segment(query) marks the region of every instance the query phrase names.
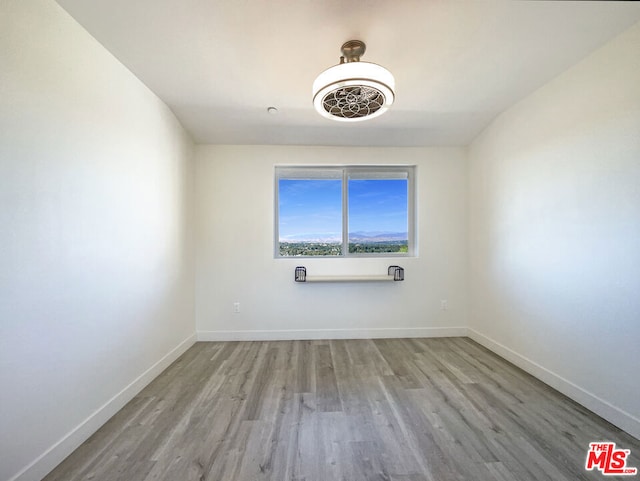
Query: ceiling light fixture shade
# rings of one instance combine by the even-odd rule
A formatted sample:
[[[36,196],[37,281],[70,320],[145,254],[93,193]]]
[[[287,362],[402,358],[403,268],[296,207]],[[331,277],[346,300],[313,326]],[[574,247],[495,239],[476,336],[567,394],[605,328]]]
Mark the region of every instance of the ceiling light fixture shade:
[[[364,54],[366,47],[364,43],[358,40],[351,40],[342,45],[342,52],[341,63],[326,70],[317,77],[313,84],[313,101],[315,109],[324,117],[340,121],[352,122],[370,119],[382,115],[393,103],[395,99],[395,81],[393,75],[385,68],[379,65],[360,61],[360,57]]]

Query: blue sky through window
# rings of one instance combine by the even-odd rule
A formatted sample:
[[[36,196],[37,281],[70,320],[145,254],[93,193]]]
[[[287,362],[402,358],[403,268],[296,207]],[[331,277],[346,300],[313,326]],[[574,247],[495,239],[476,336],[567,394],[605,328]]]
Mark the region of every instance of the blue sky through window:
[[[313,180],[279,179],[279,236],[281,242],[342,242],[342,181],[338,179],[321,179]]]
[[[279,237],[281,242],[342,242],[342,181],[338,179],[279,179]],[[408,223],[408,181],[404,179],[368,179],[364,180],[350,179],[348,187],[349,209],[349,240],[379,237],[396,240],[407,239]]]
[[[390,179],[358,180],[350,179],[348,187],[349,210],[348,208],[349,235],[350,239],[358,235],[372,236],[388,234],[394,234],[397,238],[400,234],[404,235],[403,239],[407,239],[406,235],[408,230],[408,192],[406,179]]]

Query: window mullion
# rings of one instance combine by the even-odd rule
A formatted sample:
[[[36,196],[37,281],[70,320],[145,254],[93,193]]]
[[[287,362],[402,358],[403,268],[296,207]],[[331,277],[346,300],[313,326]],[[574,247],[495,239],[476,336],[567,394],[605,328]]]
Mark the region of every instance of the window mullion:
[[[274,211],[274,232],[275,236],[274,249],[274,254],[276,258],[281,257],[280,245],[279,232],[279,218],[280,214],[279,197],[279,180],[278,171],[276,168],[276,174],[274,177],[274,200],[275,204]]]
[[[349,238],[348,225],[349,227],[348,218],[348,173],[347,169],[343,169],[342,202],[343,200],[342,211],[342,232],[343,256],[349,256]]]
[[[407,225],[408,235],[408,255],[415,256],[417,247],[416,244],[416,234],[415,230],[416,226],[416,189],[415,184],[416,180],[415,171],[413,170],[408,171],[408,188],[407,197],[408,203],[407,208],[408,220],[407,218],[408,227]]]

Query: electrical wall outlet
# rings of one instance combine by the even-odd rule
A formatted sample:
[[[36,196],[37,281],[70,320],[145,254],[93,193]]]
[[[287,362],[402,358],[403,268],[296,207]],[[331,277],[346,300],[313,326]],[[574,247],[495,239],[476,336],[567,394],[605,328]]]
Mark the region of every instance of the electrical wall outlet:
[[[448,310],[448,301],[446,299],[442,299],[444,300],[441,300],[441,310],[445,311]]]
[[[234,302],[233,305],[233,312],[236,313],[240,313],[240,302]]]

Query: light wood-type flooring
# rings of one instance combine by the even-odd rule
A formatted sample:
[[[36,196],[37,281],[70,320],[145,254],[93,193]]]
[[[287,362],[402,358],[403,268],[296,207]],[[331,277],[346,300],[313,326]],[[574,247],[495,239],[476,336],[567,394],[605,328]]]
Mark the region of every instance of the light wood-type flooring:
[[[467,338],[196,343],[48,476],[47,481],[97,480],[102,481],[264,481],[456,481],[461,480],[548,481],[603,480],[601,472],[585,472],[584,465],[589,442],[607,440],[632,451],[627,466],[640,467],[640,442]]]

